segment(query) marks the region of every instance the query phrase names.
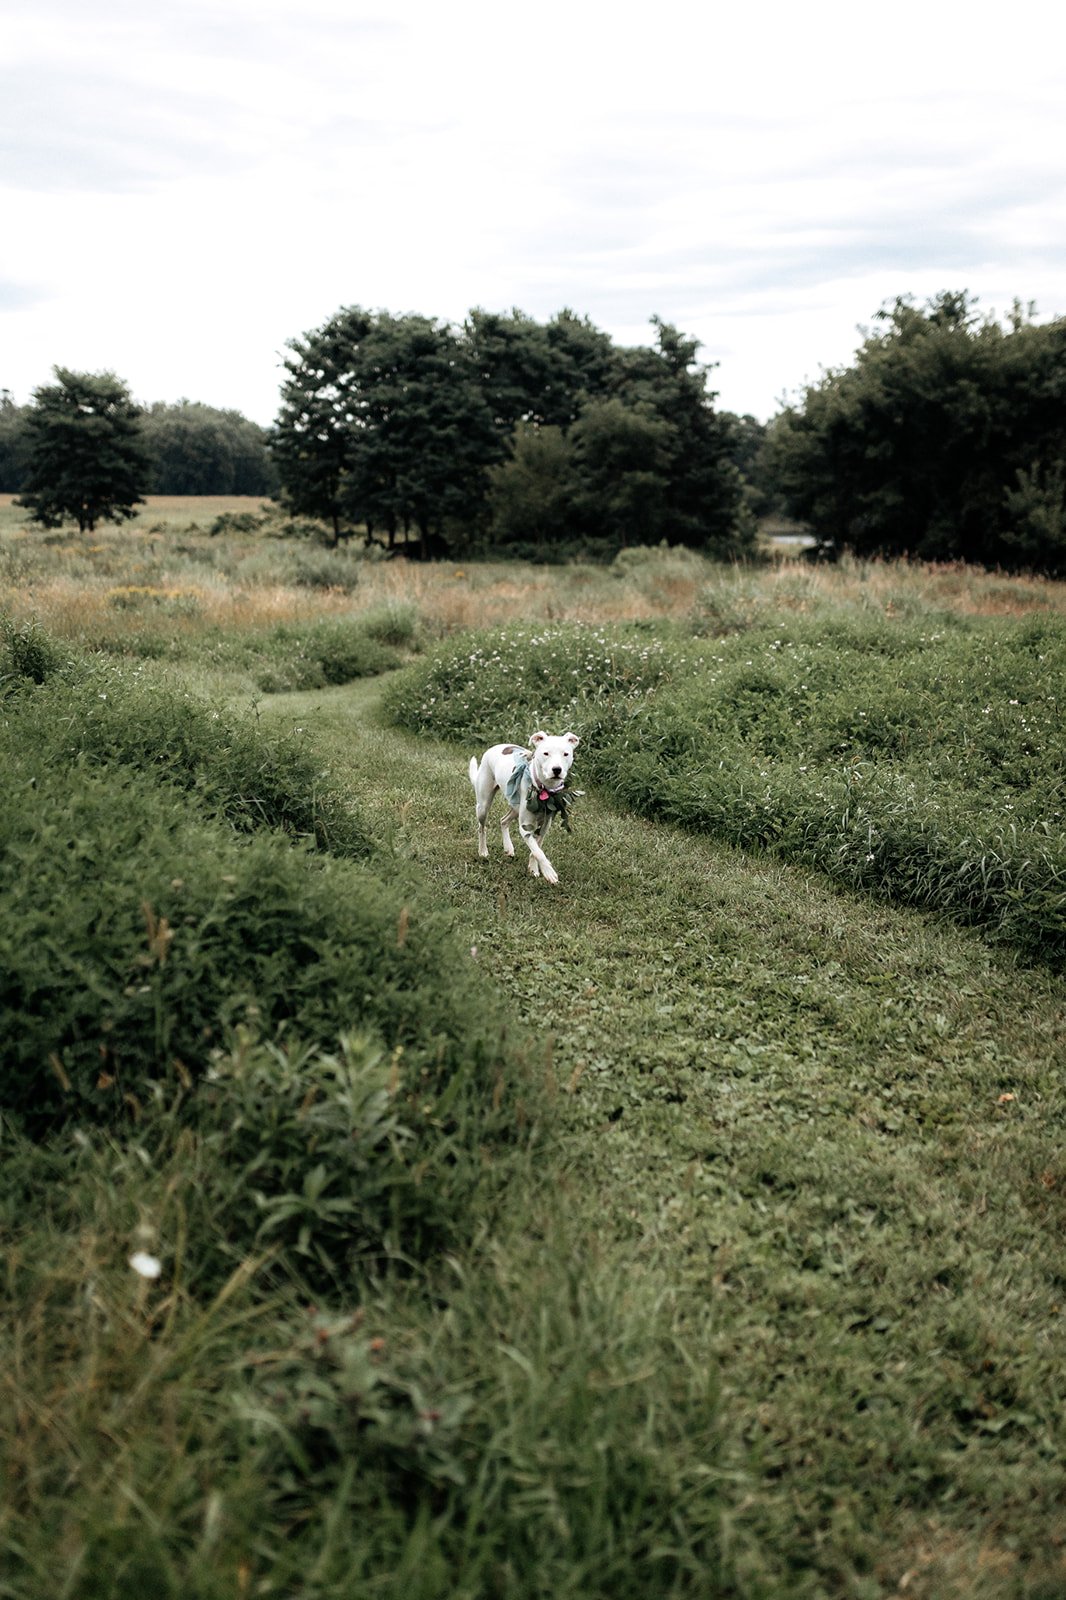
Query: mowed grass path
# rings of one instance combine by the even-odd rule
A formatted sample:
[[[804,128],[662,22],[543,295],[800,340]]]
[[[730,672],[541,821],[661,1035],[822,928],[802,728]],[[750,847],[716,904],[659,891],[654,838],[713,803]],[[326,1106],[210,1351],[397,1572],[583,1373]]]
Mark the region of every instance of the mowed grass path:
[[[605,795],[587,796],[576,808],[572,836],[553,829],[550,851],[562,881],[554,891],[502,856],[494,826],[488,863],[477,858],[467,750],[410,738],[380,724],[378,682],[263,701],[259,714],[276,726],[302,726],[379,835],[415,862],[455,911],[456,931],[511,1000],[516,1032],[533,1044],[556,1096],[551,1161],[539,1192],[516,1194],[514,1226],[536,1227],[536,1208],[563,1205],[573,1226],[601,1239],[626,1273],[656,1275],[688,1310],[695,1354],[717,1383],[726,1450],[707,1470],[728,1508],[721,1533],[732,1593],[748,1596],[1045,1596],[1066,1593],[1066,1524],[1062,1470],[1066,1400],[1066,1157],[1063,1153],[1066,986],[1052,973],[1015,967],[970,933],[834,891],[821,879],[613,811]]]

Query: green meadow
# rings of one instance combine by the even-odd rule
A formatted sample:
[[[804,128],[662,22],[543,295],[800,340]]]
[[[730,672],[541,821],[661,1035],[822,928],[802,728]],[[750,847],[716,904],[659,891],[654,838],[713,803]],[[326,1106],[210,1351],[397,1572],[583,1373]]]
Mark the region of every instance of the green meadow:
[[[499,1600],[676,1597],[737,1600],[1051,1600],[1066,1590],[1064,1025],[1066,585],[947,568],[857,562],[717,567],[683,551],[627,551],[608,567],[386,562],[270,528],[254,507],[184,504],[149,508],[121,533],[40,535],[0,507],[1,950],[2,954],[0,1595],[26,1600],[146,1596]],[[479,861],[466,762],[486,744],[543,727],[580,733],[572,833],[552,832],[555,890],[503,857],[496,827]]]

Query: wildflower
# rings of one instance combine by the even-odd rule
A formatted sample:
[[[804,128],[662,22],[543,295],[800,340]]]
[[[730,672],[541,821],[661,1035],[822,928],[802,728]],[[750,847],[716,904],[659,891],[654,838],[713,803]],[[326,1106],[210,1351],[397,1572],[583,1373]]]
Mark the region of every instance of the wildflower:
[[[146,1252],[138,1251],[129,1257],[129,1266],[144,1279],[156,1279],[161,1275],[162,1265],[158,1258]]]

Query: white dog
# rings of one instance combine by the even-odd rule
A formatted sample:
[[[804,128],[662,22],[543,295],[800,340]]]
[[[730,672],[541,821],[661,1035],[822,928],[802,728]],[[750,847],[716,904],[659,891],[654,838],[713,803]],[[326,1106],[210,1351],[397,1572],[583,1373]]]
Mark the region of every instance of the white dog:
[[[513,744],[495,745],[486,751],[479,765],[476,757],[470,758],[469,777],[475,791],[479,856],[488,857],[487,816],[497,789],[502,792],[508,808],[501,821],[504,854],[514,856],[509,824],[517,817],[520,834],[530,850],[529,871],[554,885],[559,878],[542,847],[555,814],[560,813],[566,826],[566,806],[573,791],[566,790],[566,782],[579,737],[571,732],[556,736],[539,731],[531,735],[529,751]]]

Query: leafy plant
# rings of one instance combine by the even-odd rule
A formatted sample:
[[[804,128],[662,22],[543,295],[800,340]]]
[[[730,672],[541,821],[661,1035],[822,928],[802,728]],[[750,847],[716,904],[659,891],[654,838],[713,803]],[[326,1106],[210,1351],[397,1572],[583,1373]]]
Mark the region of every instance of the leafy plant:
[[[0,616],[0,691],[6,679],[28,680],[36,684],[43,683],[64,664],[65,657],[61,648],[34,619],[18,624],[8,617]]]

